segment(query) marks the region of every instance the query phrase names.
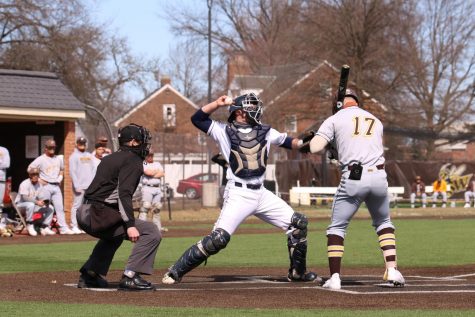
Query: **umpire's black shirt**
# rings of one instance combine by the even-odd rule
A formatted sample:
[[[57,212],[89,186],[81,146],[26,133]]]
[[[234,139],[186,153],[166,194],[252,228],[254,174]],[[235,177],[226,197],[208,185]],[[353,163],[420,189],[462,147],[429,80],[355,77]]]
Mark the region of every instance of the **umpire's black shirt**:
[[[116,205],[127,228],[135,226],[135,221],[132,201],[132,197],[138,185],[143,172],[143,161],[140,156],[130,151],[124,150],[120,150],[103,158],[98,166],[96,174],[92,182],[86,191],[84,196],[86,200],[96,202],[112,205]]]

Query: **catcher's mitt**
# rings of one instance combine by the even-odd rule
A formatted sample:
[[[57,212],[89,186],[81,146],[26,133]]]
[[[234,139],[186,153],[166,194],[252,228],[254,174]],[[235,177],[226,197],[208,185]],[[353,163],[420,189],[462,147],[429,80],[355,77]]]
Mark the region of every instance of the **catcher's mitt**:
[[[302,144],[299,148],[299,151],[302,153],[309,153],[310,151],[310,142],[316,134],[315,131],[309,131],[305,133],[302,138]]]

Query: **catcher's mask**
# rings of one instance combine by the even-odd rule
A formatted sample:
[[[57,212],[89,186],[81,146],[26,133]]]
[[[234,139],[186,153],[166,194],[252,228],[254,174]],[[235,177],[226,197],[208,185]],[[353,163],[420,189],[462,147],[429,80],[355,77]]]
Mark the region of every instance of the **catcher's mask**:
[[[149,131],[145,127],[132,123],[120,129],[119,128],[118,136],[119,142],[121,146],[125,146],[125,144],[133,139],[140,143],[137,147],[128,147],[128,149],[133,151],[137,153],[141,157],[144,159],[149,154],[151,146],[151,135]]]
[[[344,103],[338,104],[337,99],[337,94],[335,94],[332,106],[332,113],[334,114],[336,113],[343,108]],[[345,98],[350,97],[354,99],[357,103],[360,108],[360,105],[359,100],[355,91],[349,88],[347,88],[345,92]]]
[[[240,109],[244,111],[249,119],[249,123],[253,125],[257,124],[261,124],[260,120],[262,113],[262,108],[263,104],[257,95],[253,93],[242,95],[235,98],[232,105],[229,108],[230,115],[227,122],[233,122],[235,118],[235,111]]]

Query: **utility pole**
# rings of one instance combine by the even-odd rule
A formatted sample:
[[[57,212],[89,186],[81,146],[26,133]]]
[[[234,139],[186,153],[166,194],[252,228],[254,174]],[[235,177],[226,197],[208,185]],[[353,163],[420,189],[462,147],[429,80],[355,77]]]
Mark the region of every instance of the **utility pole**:
[[[211,41],[211,18],[212,0],[207,0],[208,12],[208,103],[211,103],[212,99],[212,73],[211,75],[212,70],[212,66]],[[207,142],[208,162],[208,176],[210,180],[211,174],[211,151],[210,147],[209,142]]]

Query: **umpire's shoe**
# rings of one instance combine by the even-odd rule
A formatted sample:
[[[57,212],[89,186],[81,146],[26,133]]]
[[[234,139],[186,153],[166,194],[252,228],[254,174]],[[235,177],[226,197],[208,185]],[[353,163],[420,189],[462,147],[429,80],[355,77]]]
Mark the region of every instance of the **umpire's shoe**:
[[[78,283],[77,287],[80,288],[106,288],[108,287],[108,283],[105,279],[95,272],[93,271],[82,268],[80,271],[81,273]]]
[[[132,278],[129,277],[125,275],[123,275],[121,280],[119,283],[119,290],[128,291],[154,291],[155,287],[149,282],[148,282],[141,277],[137,272]]]
[[[313,282],[320,283],[322,282],[322,278],[317,275],[316,273],[312,272],[307,272],[303,274],[299,274],[294,270],[289,270],[289,272],[287,278],[289,282]]]

